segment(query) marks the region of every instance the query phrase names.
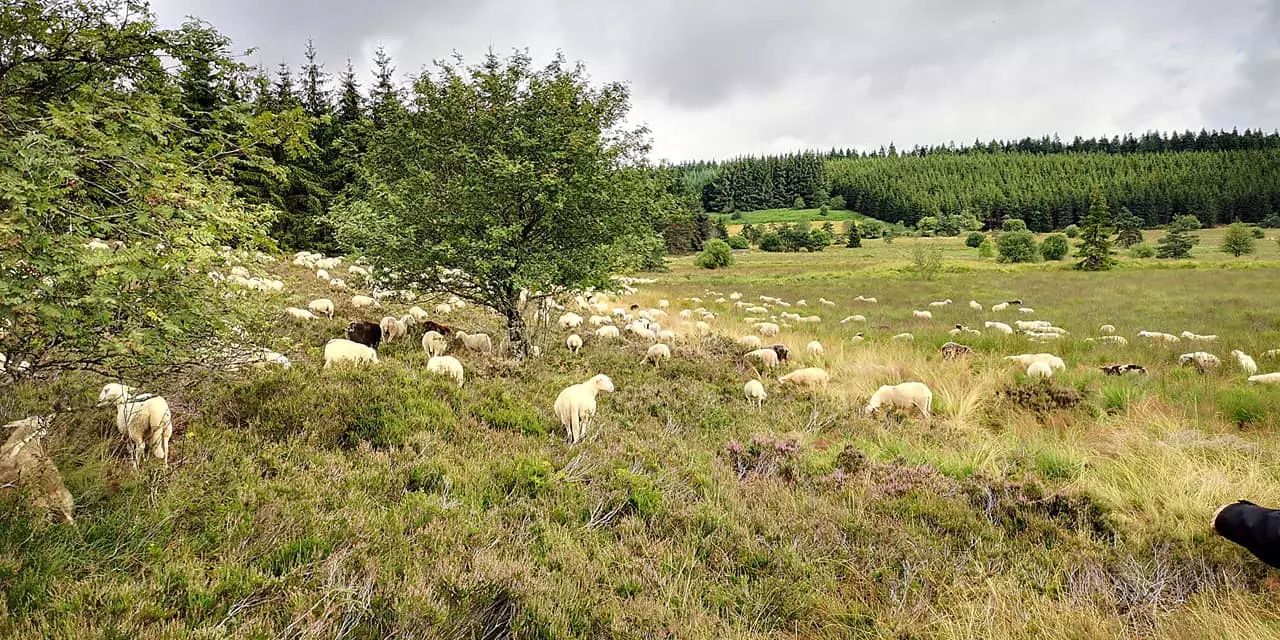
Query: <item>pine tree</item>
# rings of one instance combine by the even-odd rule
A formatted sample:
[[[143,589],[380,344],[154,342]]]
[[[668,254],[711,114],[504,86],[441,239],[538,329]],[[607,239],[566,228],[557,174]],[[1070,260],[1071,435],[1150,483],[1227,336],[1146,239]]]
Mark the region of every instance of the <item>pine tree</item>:
[[[301,105],[295,89],[291,68],[284,62],[280,62],[276,72],[276,79],[273,84],[271,98],[273,107],[278,110],[287,110]]]
[[[1077,269],[1088,271],[1102,271],[1111,269],[1116,261],[1111,255],[1110,223],[1111,219],[1105,197],[1099,188],[1095,187],[1092,196],[1088,213],[1082,222],[1083,230],[1081,234],[1082,244],[1077,253],[1084,258],[1076,265]]]
[[[401,109],[400,92],[394,81],[395,68],[392,63],[392,59],[382,46],[375,51],[375,82],[370,92],[370,103],[372,120],[375,128],[382,129],[392,120]]]
[[[353,66],[348,58],[345,70],[341,76],[337,109],[337,118],[340,123],[346,126],[358,121],[363,117],[363,97],[360,93]]]
[[[862,245],[860,231],[857,223],[855,222],[850,225],[847,237],[846,247],[851,248],[860,248]]]
[[[317,54],[311,39],[307,39],[307,47],[304,54],[305,60],[302,70],[302,104],[309,115],[314,118],[319,118],[331,111],[329,91],[326,87],[330,75],[324,72],[323,65],[317,62],[316,58]]]
[[[1118,234],[1116,240],[1117,245],[1123,248],[1128,248],[1136,244],[1143,242],[1144,239],[1141,231],[1142,219],[1135,215],[1126,207],[1122,207],[1119,213],[1116,217],[1116,225],[1118,230]]]
[[[1158,246],[1156,254],[1157,258],[1174,259],[1190,258],[1191,249],[1199,242],[1199,238],[1191,234],[1191,230],[1200,228],[1200,222],[1195,216],[1184,215],[1175,217],[1166,235],[1157,241]]]

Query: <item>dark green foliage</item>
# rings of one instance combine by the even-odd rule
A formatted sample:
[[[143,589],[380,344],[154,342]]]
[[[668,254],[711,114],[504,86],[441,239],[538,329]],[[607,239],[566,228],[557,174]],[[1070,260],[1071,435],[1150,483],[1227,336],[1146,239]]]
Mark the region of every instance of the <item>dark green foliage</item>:
[[[1237,222],[1228,226],[1222,242],[1221,249],[1224,253],[1228,253],[1236,257],[1253,253],[1255,250],[1253,234],[1250,227],[1242,223]]]
[[[861,238],[860,225],[855,221],[851,221],[846,237],[846,247],[851,248],[860,248],[862,245]]]
[[[1005,225],[1006,230],[1000,232],[996,237],[996,245],[999,261],[1008,263],[1037,262],[1040,258],[1039,251],[1034,234],[1026,229],[1021,220],[1006,220]],[[1011,226],[1016,230],[1008,230]],[[1018,223],[1013,225],[1009,223]]]
[[[727,242],[730,247],[735,250],[745,250],[750,248],[750,243],[748,239],[741,235],[736,236],[732,236],[727,239]]]
[[[838,210],[845,210],[847,207],[845,199],[841,196],[837,195],[833,196],[829,199],[829,205],[831,209]]]
[[[760,236],[758,246],[762,251],[771,252],[779,252],[784,251],[784,247],[780,234],[774,231],[770,231]]]
[[[1051,234],[1042,241],[1040,247],[1040,253],[1045,260],[1061,260],[1065,258],[1069,251],[1069,245],[1066,234]]]
[[[510,394],[500,391],[472,407],[471,415],[492,429],[520,433],[530,436],[545,436],[550,432],[549,425],[538,413]]]
[[[797,195],[792,202],[792,208],[798,210],[805,209],[806,205],[803,197]]]
[[[1079,236],[1080,230],[1078,226],[1074,224],[1067,226],[1063,231],[1066,237],[1073,239]]]
[[[1191,250],[1199,242],[1199,238],[1191,234],[1189,230],[1199,228],[1198,221],[1192,216],[1180,216],[1170,227],[1166,235],[1158,240],[1156,256],[1165,259],[1182,259],[1189,258]]]
[[[983,239],[978,248],[978,256],[984,258],[990,258],[995,256],[995,249],[989,237]]]
[[[1176,215],[1170,224],[1170,228],[1185,231],[1193,231],[1201,229],[1203,225],[1199,219],[1194,215]]]
[[[1115,262],[1111,254],[1111,222],[1109,209],[1105,198],[1100,189],[1095,188],[1092,195],[1090,208],[1083,222],[1082,242],[1076,254],[1083,259],[1076,265],[1078,269],[1086,271],[1103,271],[1112,268]]]
[[[727,267],[733,264],[734,259],[730,245],[721,239],[711,239],[704,244],[704,249],[694,260],[695,265],[708,269],[714,269]]]
[[[1128,208],[1122,207],[1115,219],[1118,234],[1116,238],[1116,245],[1122,248],[1128,248],[1144,241],[1141,230],[1142,224],[1142,220],[1131,212]]]
[[[1026,231],[1029,229],[1023,220],[1014,218],[1010,218],[1003,221],[1001,227],[1001,232],[1009,232]]]
[[[970,233],[966,236],[965,245],[971,248],[978,248],[986,238],[985,234],[975,231]]]
[[[1267,228],[1275,229],[1276,228],[1280,228],[1280,213],[1274,213],[1264,218],[1261,222],[1261,226]]]
[[[1265,239],[1266,235],[1262,228],[1258,226],[1250,225],[1249,230],[1252,235],[1253,239]]]
[[[1130,254],[1135,258],[1151,258],[1156,256],[1156,249],[1148,244],[1144,243],[1139,243],[1134,245],[1130,249]]]
[[[829,215],[830,211],[830,207],[824,203],[820,208],[819,215],[825,217]]]
[[[748,158],[721,163],[707,163],[683,166],[682,171],[688,189],[700,197],[703,208],[708,211],[727,213],[737,210],[744,211],[787,208],[804,209],[809,202],[815,206],[829,201],[829,183],[826,160],[815,154],[806,153],[780,157]]]
[[[752,243],[758,243],[762,232],[760,227],[757,227],[747,222],[741,229],[741,235]]]

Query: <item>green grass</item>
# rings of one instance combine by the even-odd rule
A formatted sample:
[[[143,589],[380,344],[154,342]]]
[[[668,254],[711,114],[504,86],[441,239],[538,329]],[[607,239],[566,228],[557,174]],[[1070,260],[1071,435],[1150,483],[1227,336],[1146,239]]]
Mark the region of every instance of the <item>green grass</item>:
[[[821,216],[821,209],[781,209],[759,210],[747,212],[740,212],[738,218],[734,218],[731,214],[711,214],[721,220],[727,225],[787,223],[807,220],[812,223],[819,225],[823,222],[828,221],[836,222],[854,218],[862,218],[860,214],[846,210],[829,210],[827,216]]]
[[[274,345],[295,360],[293,369],[153,381],[174,407],[177,427],[170,470],[149,462],[135,474],[107,409],[61,416],[46,444],[77,501],[76,526],[53,524],[14,500],[0,506],[0,637],[289,637],[778,638],[1113,638],[1259,638],[1280,636],[1280,612],[1266,567],[1204,526],[1217,505],[1239,498],[1280,505],[1280,389],[1247,385],[1226,355],[1234,347],[1253,354],[1265,372],[1280,368],[1260,353],[1280,346],[1280,297],[1266,294],[1280,282],[1280,252],[1268,241],[1254,259],[1227,259],[1207,239],[1180,268],[1125,260],[1117,271],[1084,275],[1057,264],[999,265],[950,239],[866,240],[866,249],[794,254],[741,253],[732,268],[707,273],[685,257],[620,305],[672,302],[667,324],[682,335],[661,367],[640,364],[646,345],[628,340],[567,354],[559,330],[537,336],[546,355],[525,363],[464,353],[465,386],[425,373],[426,355],[410,340],[385,346],[376,367],[323,371],[319,347],[358,315],[341,295],[335,320],[280,324]],[[764,376],[769,397],[758,411],[741,399],[743,382],[754,375],[730,339],[750,331],[740,310],[718,299],[736,291],[752,302],[767,294],[809,305],[782,309],[823,318],[782,331],[797,366],[823,365],[834,377],[823,391],[786,390]],[[1015,297],[1072,334],[1050,346],[992,334],[958,339],[978,351],[969,362],[941,362],[938,351],[952,325],[1020,317],[968,309]],[[558,390],[602,371],[612,376],[618,391],[600,395],[597,418],[581,444],[568,445],[550,407]],[[79,373],[7,390],[4,421],[46,411],[54,396],[90,405],[101,379]],[[861,408],[878,385],[915,379],[933,388],[935,417],[863,415]],[[1206,375],[1175,365],[1187,345],[1149,345],[1135,338],[1139,329],[1216,333],[1223,369]],[[1027,380],[1000,356],[1042,350],[1062,355],[1069,367],[1048,383]],[[290,281],[285,295],[262,295],[270,306],[299,305],[324,293],[306,273],[279,264],[269,267]],[[917,245],[941,248],[944,267],[935,281],[915,281],[906,268]],[[699,338],[675,312],[700,306],[717,313],[713,336]],[[442,321],[499,335],[496,318],[470,308]],[[1148,377],[1106,378],[1097,367],[1122,361],[1146,365]],[[1086,343],[1102,323],[1115,324],[1128,346]],[[912,319],[911,311],[948,297],[930,321]],[[821,359],[802,355],[813,338],[826,346]],[[887,340],[903,330],[915,334],[911,345]],[[389,303],[373,319],[407,306]],[[839,324],[855,312],[868,322]]]

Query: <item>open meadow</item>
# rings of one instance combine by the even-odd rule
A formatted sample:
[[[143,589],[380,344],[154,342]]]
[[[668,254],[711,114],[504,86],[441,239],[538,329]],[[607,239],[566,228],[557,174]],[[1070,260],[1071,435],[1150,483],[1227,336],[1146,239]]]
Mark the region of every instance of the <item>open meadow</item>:
[[[1263,504],[1280,503],[1280,386],[1249,385],[1227,352],[1238,348],[1257,357],[1262,371],[1280,370],[1263,352],[1280,347],[1279,255],[1272,241],[1249,261],[1204,259],[1085,275],[1056,264],[1006,266],[965,257],[975,253],[952,238],[867,241],[865,249],[793,254],[739,253],[734,267],[706,272],[685,258],[611,305],[652,307],[667,298],[673,358],[657,367],[641,363],[648,342],[594,338],[575,356],[562,346],[566,331],[546,326],[536,334],[544,355],[525,362],[451,350],[467,367],[464,386],[427,373],[417,336],[385,345],[375,366],[321,370],[320,347],[351,320],[403,314],[409,305],[384,300],[383,309],[363,313],[287,260],[248,266],[286,281],[284,293],[252,293],[274,310],[329,294],[339,304],[334,320],[278,321],[275,348],[292,358],[292,368],[177,378],[152,389],[169,397],[177,428],[169,469],[150,459],[135,473],[109,409],[90,409],[101,381],[87,374],[19,385],[0,404],[5,421],[43,411],[53,397],[79,397],[84,409],[59,419],[45,443],[77,502],[75,526],[50,524],[35,516],[0,518],[0,634],[6,637],[897,638],[1268,637],[1280,633],[1277,586],[1260,562],[1208,530],[1215,507],[1243,496]],[[735,338],[751,330],[728,298],[735,291],[754,305],[762,294],[805,306],[770,310],[821,316],[821,324],[791,324],[777,339],[792,348],[792,367],[822,365],[833,377],[826,390],[789,390],[742,359]],[[570,446],[551,408],[558,390],[600,372],[612,376],[617,392],[599,396],[599,414],[582,442]],[[878,385],[921,380],[934,391],[934,418],[860,411]],[[1019,335],[948,336],[952,325],[1046,319],[1071,333],[1056,344],[1036,344]],[[1068,368],[1048,381],[1031,380],[1001,356],[1048,351],[1063,357]],[[473,307],[431,318],[451,326],[502,335],[496,318]],[[945,247],[944,267],[934,281],[919,280],[908,268],[916,246]],[[1148,344],[1138,330],[1217,334],[1213,343]],[[1200,349],[1220,355],[1224,366],[1206,374],[1177,365],[1177,354]],[[973,311],[966,303],[1016,299],[1036,313]],[[698,306],[718,315],[705,336],[676,312]],[[943,363],[938,347],[953,338],[976,349],[973,358]],[[759,410],[743,400],[743,382],[759,376],[770,395]],[[1148,376],[1106,377],[1100,365],[1133,362],[1149,368]],[[1129,345],[1084,342],[1111,323]],[[804,354],[813,338],[825,345],[821,358]],[[914,309],[932,309],[933,320],[912,319]],[[911,344],[888,340],[901,331],[915,335]]]

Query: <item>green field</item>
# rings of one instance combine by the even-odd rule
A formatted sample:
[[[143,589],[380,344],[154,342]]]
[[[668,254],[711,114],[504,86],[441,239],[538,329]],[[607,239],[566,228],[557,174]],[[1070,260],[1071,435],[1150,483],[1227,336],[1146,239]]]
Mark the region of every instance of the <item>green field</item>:
[[[109,409],[81,411],[61,421],[46,443],[77,501],[76,526],[49,524],[37,515],[0,518],[0,637],[872,638],[1260,638],[1280,635],[1275,583],[1261,563],[1206,528],[1215,507],[1238,498],[1280,505],[1280,388],[1248,385],[1227,354],[1236,347],[1254,355],[1263,371],[1280,370],[1280,361],[1261,357],[1280,340],[1280,248],[1268,238],[1254,258],[1234,259],[1216,251],[1216,231],[1206,231],[1194,261],[1130,261],[1107,274],[1078,273],[1061,264],[1005,265],[978,258],[959,238],[867,240],[864,249],[792,254],[741,252],[728,270],[704,271],[685,258],[615,305],[672,303],[665,324],[679,333],[671,363],[641,365],[647,343],[592,339],[578,356],[563,349],[564,332],[550,327],[537,336],[545,355],[529,362],[453,351],[468,369],[462,389],[427,373],[417,340],[387,344],[376,367],[322,371],[320,346],[359,314],[341,297],[334,321],[280,322],[276,345],[295,361],[291,370],[204,375],[155,385],[173,405],[178,427],[169,470],[150,460],[135,474]],[[796,363],[824,366],[833,376],[827,390],[797,392],[763,375],[769,397],[759,411],[742,400],[742,384],[756,374],[732,339],[751,330],[727,299],[735,291],[754,304],[764,294],[807,305],[771,310],[822,316],[821,324],[795,324],[781,333]],[[937,351],[952,324],[1023,318],[969,309],[1013,298],[1071,333],[1058,345],[988,333],[959,339],[979,352],[968,362],[941,362]],[[551,409],[557,391],[603,371],[618,389],[599,398],[599,414],[584,443],[568,445]],[[78,397],[89,407],[102,381],[86,374],[18,386],[2,403],[5,421],[46,410],[52,396]],[[933,388],[935,416],[864,416],[860,409],[879,384],[921,379]],[[273,309],[327,295],[308,272],[280,263],[250,267],[285,277],[285,294],[256,294]],[[1048,382],[1030,381],[1000,356],[1044,351],[1063,356],[1068,369]],[[1214,344],[1150,345],[1135,336],[1140,329],[1220,335]],[[909,268],[917,247],[942,248],[945,265],[936,280],[918,280]],[[1206,375],[1176,365],[1177,354],[1199,349],[1219,354],[1224,367]],[[436,320],[499,335],[497,318],[470,308]],[[1106,378],[1096,367],[1125,361],[1146,365],[1148,377]],[[707,337],[675,312],[698,307],[717,313]],[[1086,342],[1105,322],[1131,340],[1126,347]],[[803,355],[814,338],[826,347],[822,358]],[[403,313],[407,305],[389,303],[374,315]],[[933,309],[932,321],[912,319],[912,309]],[[915,334],[910,345],[887,340],[901,331]]]
[[[740,212],[739,217],[735,219],[731,214],[711,214],[728,225],[787,223],[793,222],[806,221],[817,224],[827,221],[841,221],[852,218],[861,218],[859,214],[846,210],[829,210],[826,216],[821,215],[821,209],[775,209]]]

